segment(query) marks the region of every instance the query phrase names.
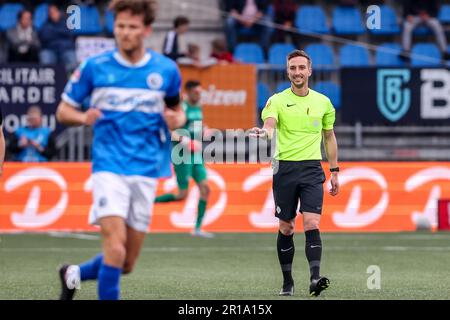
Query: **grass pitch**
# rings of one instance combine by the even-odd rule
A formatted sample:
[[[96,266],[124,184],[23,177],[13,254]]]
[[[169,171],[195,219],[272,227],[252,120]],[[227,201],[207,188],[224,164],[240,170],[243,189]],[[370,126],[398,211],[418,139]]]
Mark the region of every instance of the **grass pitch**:
[[[308,294],[309,272],[304,252],[304,235],[298,232],[294,238],[296,249],[293,274],[295,282],[295,297],[279,297],[278,293],[282,282],[282,278],[277,259],[275,233],[250,234],[240,233],[218,233],[214,239],[193,238],[188,234],[149,234],[134,272],[121,280],[121,299],[215,299],[219,300],[236,299],[265,300],[284,299],[450,299],[450,233],[323,233],[322,274],[330,278],[332,285],[317,298],[310,298]],[[1,234],[0,239],[0,299],[57,299],[60,287],[56,267],[64,262],[79,263],[88,259],[100,251],[100,240],[97,234],[81,235],[47,234]],[[96,282],[83,282],[81,290],[77,292],[76,299],[96,299]],[[369,266],[378,266],[381,273],[380,289],[368,289],[368,283],[375,284],[372,273],[367,273]]]

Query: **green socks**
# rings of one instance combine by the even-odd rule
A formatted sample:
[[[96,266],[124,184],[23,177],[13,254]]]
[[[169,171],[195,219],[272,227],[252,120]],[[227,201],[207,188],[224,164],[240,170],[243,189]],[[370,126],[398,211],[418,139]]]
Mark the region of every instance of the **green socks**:
[[[198,205],[198,210],[196,224],[195,228],[198,230],[200,230],[200,229],[202,222],[206,209],[207,202],[204,200],[200,199]]]
[[[163,202],[167,202],[176,201],[176,196],[173,194],[163,194],[163,195],[156,197],[154,202],[156,203]]]

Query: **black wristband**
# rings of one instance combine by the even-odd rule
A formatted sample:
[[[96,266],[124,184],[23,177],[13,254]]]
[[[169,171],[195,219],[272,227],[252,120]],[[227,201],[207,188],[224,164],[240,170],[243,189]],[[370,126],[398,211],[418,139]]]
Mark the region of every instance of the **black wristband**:
[[[334,167],[336,168],[330,168],[330,172],[339,172],[339,167]]]

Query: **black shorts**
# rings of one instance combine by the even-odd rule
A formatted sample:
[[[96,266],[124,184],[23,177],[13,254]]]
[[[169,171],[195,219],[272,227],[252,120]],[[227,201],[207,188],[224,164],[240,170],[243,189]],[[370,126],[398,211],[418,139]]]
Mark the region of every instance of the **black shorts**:
[[[326,179],[323,169],[319,160],[308,160],[304,161],[276,161],[274,164],[275,173],[273,177],[273,194],[275,202],[275,216],[280,219],[286,221],[292,220],[296,217],[299,200],[300,200],[300,213],[308,212],[321,214],[323,202],[323,184]]]

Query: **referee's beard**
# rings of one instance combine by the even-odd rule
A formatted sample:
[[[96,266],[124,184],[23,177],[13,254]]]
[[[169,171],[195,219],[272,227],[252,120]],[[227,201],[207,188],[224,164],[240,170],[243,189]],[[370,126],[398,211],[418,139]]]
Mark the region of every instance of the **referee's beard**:
[[[301,89],[307,87],[308,87],[308,82],[309,81],[305,80],[299,84],[297,84],[293,81],[291,79],[291,84],[297,89]]]

